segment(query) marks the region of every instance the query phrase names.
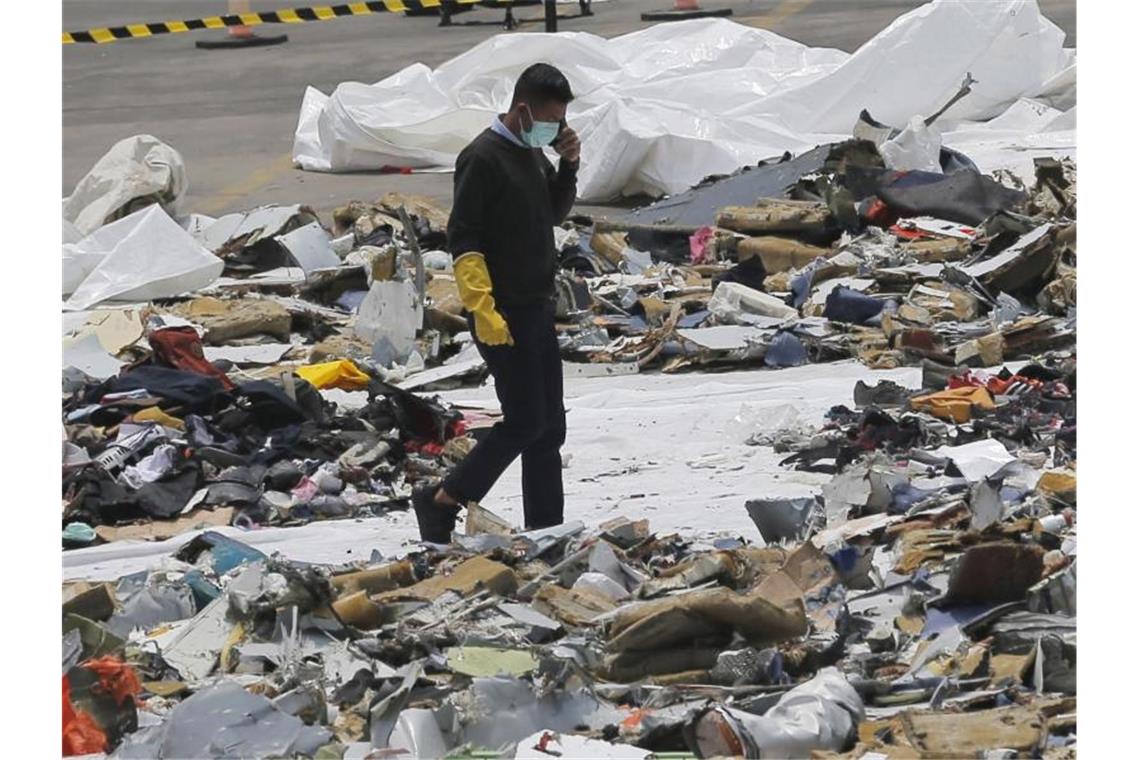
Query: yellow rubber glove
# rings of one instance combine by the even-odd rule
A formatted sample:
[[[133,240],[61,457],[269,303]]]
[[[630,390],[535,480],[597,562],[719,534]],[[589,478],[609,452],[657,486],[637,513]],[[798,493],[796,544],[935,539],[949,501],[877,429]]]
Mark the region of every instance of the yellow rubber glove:
[[[473,314],[477,339],[485,345],[514,345],[507,323],[497,310],[492,293],[492,285],[483,254],[475,252],[462,254],[454,263],[454,272],[461,302],[467,310]]]

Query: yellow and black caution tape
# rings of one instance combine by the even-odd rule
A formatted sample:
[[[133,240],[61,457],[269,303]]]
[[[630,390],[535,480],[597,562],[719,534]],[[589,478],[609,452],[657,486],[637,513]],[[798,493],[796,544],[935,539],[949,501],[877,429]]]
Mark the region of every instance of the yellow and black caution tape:
[[[108,43],[120,40],[194,31],[239,26],[254,26],[264,24],[296,24],[314,21],[325,21],[343,17],[387,13],[411,12],[442,7],[443,0],[375,0],[331,6],[319,6],[207,17],[187,20],[123,25],[63,33],[62,44],[87,43]],[[495,7],[535,4],[535,0],[448,0],[455,6],[481,5]]]

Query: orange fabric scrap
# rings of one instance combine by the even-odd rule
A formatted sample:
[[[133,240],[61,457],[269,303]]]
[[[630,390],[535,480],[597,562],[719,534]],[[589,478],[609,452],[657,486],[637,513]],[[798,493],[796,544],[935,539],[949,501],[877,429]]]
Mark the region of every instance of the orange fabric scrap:
[[[968,386],[941,391],[927,395],[912,398],[910,404],[914,410],[928,413],[938,418],[950,420],[956,423],[965,423],[971,419],[975,408],[990,411],[996,409],[993,400],[988,390],[983,387],[972,387]]]

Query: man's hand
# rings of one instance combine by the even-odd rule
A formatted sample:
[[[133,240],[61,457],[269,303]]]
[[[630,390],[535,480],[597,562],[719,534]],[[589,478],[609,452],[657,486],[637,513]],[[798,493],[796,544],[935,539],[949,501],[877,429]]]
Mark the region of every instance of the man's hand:
[[[478,341],[488,346],[507,345],[514,345],[513,337],[505,320],[499,312],[492,308],[474,312],[475,334]]]
[[[580,142],[577,133],[571,128],[567,126],[561,132],[553,147],[558,154],[563,159],[571,162],[575,162],[579,161],[580,155]]]

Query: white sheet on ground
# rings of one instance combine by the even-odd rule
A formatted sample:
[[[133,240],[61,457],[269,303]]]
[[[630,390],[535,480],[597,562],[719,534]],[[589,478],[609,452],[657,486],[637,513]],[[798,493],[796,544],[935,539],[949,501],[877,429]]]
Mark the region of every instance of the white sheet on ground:
[[[1041,15],[1035,0],[935,0],[900,17],[853,54],[806,46],[775,34],[722,19],[703,19],[658,25],[611,39],[578,32],[497,35],[433,70],[416,63],[375,84],[341,83],[330,97],[311,87],[305,92],[294,141],[293,160],[307,171],[352,171],[388,165],[419,167],[452,165],[458,152],[509,104],[514,81],[526,66],[542,59],[564,71],[576,95],[568,110],[568,121],[579,133],[584,147],[578,187],[580,200],[601,201],[620,194],[680,192],[710,174],[727,173],[764,159],[848,138],[862,108],[882,122],[902,129],[913,116],[931,116],[957,92],[967,71],[977,80],[972,91],[938,119],[943,142],[972,156],[984,172],[1006,167],[1031,176],[1034,155],[1070,155],[1076,147],[1072,127],[1043,134],[1036,128],[990,135],[982,122],[1000,115],[1021,98],[1039,97],[1060,110],[1075,102],[1075,53],[1062,48],[1064,32]]]
[[[122,219],[100,228],[77,244],[64,246],[65,282],[77,276],[75,270],[68,273],[69,260],[76,266],[94,264],[63,306],[68,310],[83,310],[107,301],[145,301],[177,295],[209,286],[221,274],[224,265],[221,259],[209,252],[157,205],[151,205]]]
[[[887,378],[908,387],[919,387],[921,371],[917,367],[877,372],[852,361],[777,370],[750,370],[711,375],[637,374],[617,377],[569,378],[565,381],[568,433],[564,453],[573,455],[563,471],[567,517],[594,526],[614,517],[646,518],[659,534],[677,531],[707,536],[720,531],[759,540],[759,535],[743,504],[749,499],[795,497],[816,494],[832,476],[791,470],[777,464],[786,455],[744,443],[754,431],[733,422],[746,409],[761,410],[792,405],[805,424],[820,425],[828,408],[849,397],[858,378],[872,384]],[[268,552],[278,551],[296,560],[333,563],[368,558],[374,548],[387,557],[406,552],[419,537],[412,513],[396,512],[378,518],[317,522],[300,527],[259,529],[245,532],[233,527],[213,528]],[[193,533],[156,543],[118,542],[64,553],[65,578],[113,578],[147,568],[189,540]],[[522,524],[521,469],[516,460],[482,502],[516,526]],[[449,402],[498,408],[492,383],[479,387],[435,394]],[[693,468],[687,463],[704,455],[722,455],[723,466]],[[367,394],[327,391],[322,394],[341,403],[356,395],[362,404]]]
[[[189,188],[183,158],[176,150],[151,135],[141,134],[120,140],[107,152],[77,184],[73,192],[63,203],[63,217],[84,234],[94,232],[132,200],[154,195],[172,216],[181,216],[180,202]]]

